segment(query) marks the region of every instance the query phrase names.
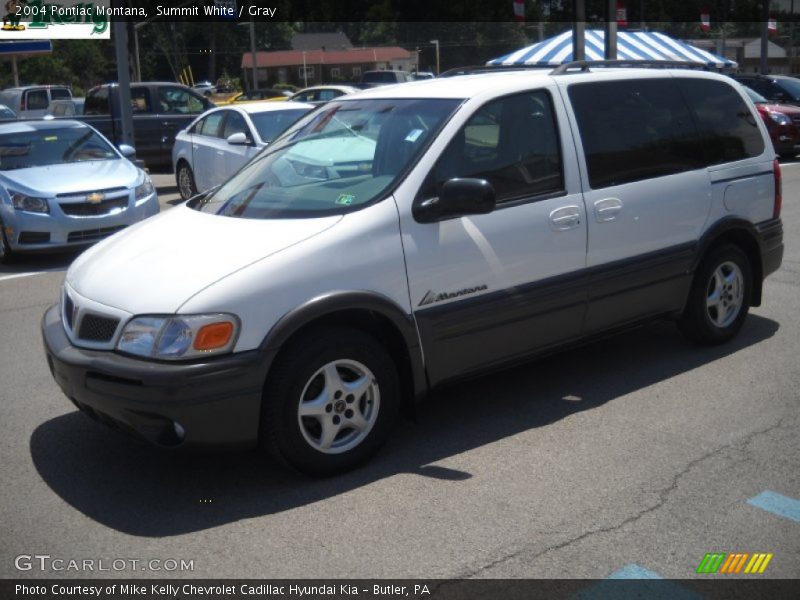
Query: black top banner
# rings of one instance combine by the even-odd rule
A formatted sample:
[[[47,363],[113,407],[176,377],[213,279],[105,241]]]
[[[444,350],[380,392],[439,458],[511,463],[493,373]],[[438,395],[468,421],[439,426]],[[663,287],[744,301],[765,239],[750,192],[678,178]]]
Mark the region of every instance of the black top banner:
[[[515,22],[532,24],[540,22],[571,22],[575,20],[576,4],[582,2],[587,23],[609,21],[609,1],[605,0],[473,0],[65,0],[12,0],[3,4],[8,14],[24,22],[48,20],[55,22],[74,22],[97,14],[110,20],[148,22],[153,20],[214,22],[237,21],[298,22]],[[641,22],[700,23],[703,18],[712,27],[722,22],[757,22],[763,19],[760,0],[739,0],[718,10],[708,10],[708,0],[660,0],[657,6],[635,0],[622,0],[610,18],[624,27],[635,27]],[[769,15],[780,23],[798,19],[796,15],[776,4]],[[619,6],[625,9],[620,14]]]

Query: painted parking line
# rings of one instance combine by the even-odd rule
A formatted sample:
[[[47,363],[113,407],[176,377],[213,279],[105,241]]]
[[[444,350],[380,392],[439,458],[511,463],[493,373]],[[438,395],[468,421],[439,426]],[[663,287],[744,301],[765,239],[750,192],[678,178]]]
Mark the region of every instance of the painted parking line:
[[[67,270],[64,268],[56,268],[52,269],[47,269],[39,271],[29,272],[14,273],[6,275],[0,275],[0,281],[31,277],[33,276],[56,272],[64,272]]]
[[[770,490],[766,490],[747,500],[748,504],[782,517],[790,519],[796,522],[800,522],[800,501],[796,499],[786,496]]]
[[[619,598],[647,598],[647,600],[703,600],[702,596],[672,581],[667,580],[662,576],[637,564],[628,564],[610,575],[604,580],[583,590],[576,595],[573,600],[615,600]]]

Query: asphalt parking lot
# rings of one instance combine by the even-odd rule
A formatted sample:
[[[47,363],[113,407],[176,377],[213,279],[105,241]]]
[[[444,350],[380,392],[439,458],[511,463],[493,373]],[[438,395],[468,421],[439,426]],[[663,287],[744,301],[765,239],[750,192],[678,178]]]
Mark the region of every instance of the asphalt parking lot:
[[[739,337],[723,347],[699,348],[687,343],[670,323],[658,323],[521,367],[440,391],[420,409],[417,420],[401,422],[384,451],[366,467],[334,479],[314,480],[279,469],[254,452],[188,455],[158,450],[100,427],[76,411],[53,382],[43,356],[38,324],[44,310],[54,301],[71,256],[37,256],[0,270],[0,383],[0,577],[156,577],[166,574],[128,566],[120,572],[17,570],[15,557],[38,554],[64,559],[192,560],[193,570],[170,572],[169,576],[252,578],[354,577],[377,578],[604,578],[614,574],[647,574],[676,579],[693,577],[706,552],[773,553],[765,574],[750,577],[795,578],[800,574],[800,441],[800,243],[800,161],[785,165],[783,213],[786,251],[782,268],[766,281],[763,306],[754,309]],[[154,175],[164,210],[178,201],[172,175]]]

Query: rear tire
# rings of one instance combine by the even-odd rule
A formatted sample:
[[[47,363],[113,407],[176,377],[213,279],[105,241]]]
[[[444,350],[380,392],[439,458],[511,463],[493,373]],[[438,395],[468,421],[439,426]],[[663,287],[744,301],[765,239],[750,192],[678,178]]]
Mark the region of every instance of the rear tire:
[[[197,194],[197,190],[192,170],[186,162],[180,162],[176,174],[176,179],[178,190],[183,200],[187,200]]]
[[[359,330],[332,327],[313,331],[291,342],[276,360],[264,388],[261,431],[262,442],[271,454],[281,462],[307,474],[328,476],[349,470],[367,461],[384,443],[396,420],[400,405],[398,375],[391,356],[373,337]]]
[[[683,334],[693,341],[703,344],[720,344],[728,341],[736,335],[743,324],[749,309],[752,290],[752,270],[747,256],[738,246],[726,244],[711,249],[701,263],[696,272],[683,314],[677,323]]]

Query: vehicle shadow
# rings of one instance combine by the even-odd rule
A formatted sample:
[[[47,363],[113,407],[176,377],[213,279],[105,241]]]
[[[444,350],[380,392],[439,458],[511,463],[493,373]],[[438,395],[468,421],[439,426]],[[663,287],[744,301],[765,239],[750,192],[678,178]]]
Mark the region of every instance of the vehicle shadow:
[[[93,520],[124,533],[140,536],[164,537],[202,530],[245,518],[274,514],[323,500],[402,472],[451,481],[470,479],[471,474],[433,464],[438,461],[522,432],[548,425],[577,412],[590,410],[627,394],[700,367],[772,337],[780,327],[775,321],[752,315],[738,337],[728,345],[706,348],[686,343],[671,323],[657,323],[519,367],[444,389],[419,408],[417,422],[402,421],[381,453],[363,468],[335,478],[313,479],[281,469],[256,452],[188,454],[163,451],[106,429],[75,411],[41,424],[30,437],[30,449],[34,465],[45,482],[62,499]],[[576,377],[575,365],[580,365],[580,377]]]
[[[46,271],[64,271],[68,269],[70,265],[86,248],[83,248],[75,250],[53,253],[14,254],[14,262],[8,265],[0,265],[0,276],[20,273]]]

